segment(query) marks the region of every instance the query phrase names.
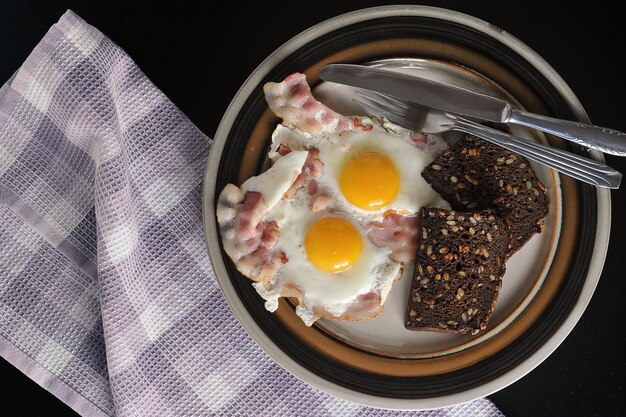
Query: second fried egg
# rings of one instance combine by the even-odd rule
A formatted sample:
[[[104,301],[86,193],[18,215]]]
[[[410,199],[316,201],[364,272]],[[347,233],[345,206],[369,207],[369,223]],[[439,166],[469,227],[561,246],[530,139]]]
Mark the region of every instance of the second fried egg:
[[[332,213],[324,211],[315,214],[311,212],[308,201],[298,197],[305,196],[304,192],[291,199],[284,199],[275,206],[268,215],[268,219],[276,222],[280,230],[280,237],[274,249],[284,254],[285,263],[277,270],[269,287],[262,281],[253,285],[266,301],[266,307],[271,311],[277,307],[279,297],[292,291],[290,295],[300,300],[296,312],[308,326],[320,316],[348,318],[346,313],[360,296],[377,296],[376,306],[382,305],[395,279],[399,276],[401,265],[389,258],[390,249],[375,246],[367,237],[366,230],[343,213],[338,212]]]

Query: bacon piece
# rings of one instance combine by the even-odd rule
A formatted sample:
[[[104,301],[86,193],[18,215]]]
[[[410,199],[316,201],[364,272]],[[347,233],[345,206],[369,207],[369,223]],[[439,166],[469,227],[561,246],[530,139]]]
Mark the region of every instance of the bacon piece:
[[[280,234],[276,221],[262,221],[269,210],[260,192],[244,192],[233,184],[228,184],[218,198],[217,211],[217,216],[221,231],[224,249],[242,274],[256,281],[260,280],[269,281],[278,267],[277,258],[280,263],[285,254],[276,258],[276,253],[272,250],[278,241]]]
[[[311,209],[312,213],[316,213],[326,209],[331,205],[333,201],[331,197],[327,195],[323,194],[322,194],[318,196],[317,196],[313,202],[311,206]]]
[[[422,132],[418,132],[412,131],[409,136],[412,141],[419,147],[421,147],[427,144],[428,142],[428,136]]]
[[[354,117],[353,120],[353,126],[355,129],[359,129],[365,131],[365,132],[370,131],[373,129],[373,124],[364,124],[358,117]]]
[[[309,149],[309,153],[306,160],[304,165],[309,171],[313,177],[319,177],[323,172],[324,163],[318,158],[319,153],[319,149],[312,147]]]
[[[272,263],[277,266],[280,266],[281,264],[285,264],[288,262],[288,258],[284,252],[275,252],[272,256]]]
[[[284,195],[288,198],[292,198],[299,189],[305,186],[307,186],[309,190],[309,194],[312,195],[317,191],[317,182],[312,177],[319,177],[323,171],[323,163],[318,159],[319,149],[311,147],[308,150],[307,158],[303,166],[302,171]]]
[[[314,196],[318,191],[319,187],[318,188],[318,183],[315,179],[311,179],[308,184],[308,192],[310,196]]]
[[[278,225],[273,220],[269,222],[265,222],[262,229],[261,242],[266,245],[270,247],[275,246],[279,239],[280,235]]]
[[[257,192],[247,192],[241,207],[235,218],[235,225],[234,225],[238,238],[242,240],[248,240],[253,238],[259,234],[257,228],[260,222],[267,212],[268,208],[261,193]]]
[[[295,195],[298,190],[304,186],[305,186],[308,175],[304,170],[298,176],[289,189],[285,192],[284,196],[287,198],[291,198]]]
[[[248,254],[242,257],[235,262],[238,270],[243,274],[256,280],[266,264],[269,257],[269,249],[266,247],[259,244],[254,252]]]
[[[287,146],[283,144],[280,144],[277,150],[277,153],[281,156],[283,156],[291,152],[291,149]]]
[[[263,87],[267,103],[275,114],[286,122],[303,131],[313,134],[329,131],[339,132],[351,130],[353,127],[351,119],[336,112],[314,98],[311,91],[305,75],[300,73],[294,73],[286,77],[281,83],[268,82]]]
[[[261,266],[260,269],[257,280],[265,283],[270,282],[272,278],[276,272],[278,268],[277,267],[274,263],[266,263]]]
[[[419,240],[418,233],[418,215],[403,216],[396,212],[392,211],[387,211],[384,215],[382,222],[372,221],[368,226],[368,237],[373,244],[379,247],[389,247],[391,250],[390,258],[394,261],[405,263],[415,259],[417,249]]]

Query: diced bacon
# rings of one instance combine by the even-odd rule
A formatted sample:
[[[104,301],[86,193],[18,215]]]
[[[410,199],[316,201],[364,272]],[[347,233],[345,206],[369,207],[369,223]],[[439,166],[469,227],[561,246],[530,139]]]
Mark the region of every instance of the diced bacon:
[[[283,144],[280,144],[277,150],[277,153],[281,156],[287,155],[287,154],[291,152],[291,149],[287,146]]]
[[[257,237],[253,237],[247,240],[243,240],[242,239],[240,249],[241,247],[240,255],[243,256],[247,255],[256,251],[261,243],[261,239]]]
[[[313,96],[304,74],[294,72],[279,83],[269,82],[264,85],[265,98],[272,111],[285,122],[303,131],[315,134],[326,131],[342,132],[353,129],[352,120],[336,112],[317,100]]]
[[[428,141],[428,139],[427,135],[421,132],[411,132],[409,136],[412,141],[419,147],[426,145]]]
[[[248,192],[244,193],[236,186],[228,184],[218,198],[217,211],[218,222],[222,233],[224,249],[233,261],[240,272],[244,275],[254,280],[270,280],[278,267],[274,261],[275,253],[272,249],[278,241],[280,234],[277,224],[273,221],[263,221],[268,210],[268,206],[260,193],[256,192]]]
[[[258,234],[257,226],[268,211],[267,205],[263,199],[261,194],[257,192],[247,192],[241,209],[235,217],[235,228],[239,239],[246,240],[253,238]]]
[[[298,176],[291,186],[284,195],[287,198],[292,198],[300,188],[302,188],[305,184],[308,176],[306,172],[302,171]]]
[[[275,221],[265,222],[261,238],[261,242],[270,247],[273,247],[278,242],[280,234],[278,227]]]
[[[330,196],[326,195],[320,195],[315,198],[315,199],[312,204],[311,209],[312,213],[316,213],[326,209],[332,204],[332,199]]]
[[[261,267],[265,264],[270,257],[269,249],[265,246],[259,244],[256,250],[250,254],[241,259],[242,261],[251,265],[256,268],[257,267]]]
[[[253,272],[257,266],[252,258],[246,257],[248,258],[241,258],[235,261],[234,261],[239,272],[248,277],[254,277],[254,280],[258,280],[257,279]]]
[[[323,169],[324,165],[318,156],[319,154],[319,149],[312,147],[309,149],[309,153],[306,160],[304,165],[309,171],[313,177],[319,177],[323,173]]]
[[[268,263],[270,264],[265,264],[261,266],[260,271],[258,276],[258,280],[261,281],[266,282],[270,282],[273,276],[277,270],[277,266],[272,263]]]
[[[308,149],[308,155],[303,167],[302,171],[285,194],[286,198],[292,198],[301,187],[308,186],[309,194],[312,195],[317,191],[317,182],[312,177],[318,177],[323,171],[323,163],[318,158],[319,150],[313,147]],[[313,188],[315,191],[311,192]]]
[[[288,263],[288,259],[285,253],[281,252],[275,252],[272,256],[272,263],[277,266]]]
[[[263,198],[262,194],[258,192],[247,192],[244,197],[243,204],[245,209],[253,209],[260,206],[260,202]]]
[[[371,221],[368,227],[368,237],[373,244],[379,247],[389,247],[391,250],[390,258],[394,261],[405,263],[414,260],[419,242],[418,229],[418,215],[403,216],[396,212],[389,211],[384,214],[382,222]]]
[[[397,227],[401,222],[402,218],[402,216],[396,212],[392,211],[387,211],[383,217],[383,224],[388,227],[393,228]]]
[[[359,129],[365,131],[365,132],[370,131],[374,128],[373,124],[364,124],[358,117],[354,117],[353,120],[353,125],[354,129]]]

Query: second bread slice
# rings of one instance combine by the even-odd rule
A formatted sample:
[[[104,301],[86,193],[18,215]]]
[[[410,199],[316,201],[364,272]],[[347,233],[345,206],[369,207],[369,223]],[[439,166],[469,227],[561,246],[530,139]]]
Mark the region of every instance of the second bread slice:
[[[420,243],[407,308],[405,327],[410,330],[417,330],[476,334],[486,328],[497,300],[502,283],[501,279],[505,271],[505,262],[508,249],[509,237],[508,229],[504,221],[489,210],[465,212],[432,208],[423,208],[420,213]]]

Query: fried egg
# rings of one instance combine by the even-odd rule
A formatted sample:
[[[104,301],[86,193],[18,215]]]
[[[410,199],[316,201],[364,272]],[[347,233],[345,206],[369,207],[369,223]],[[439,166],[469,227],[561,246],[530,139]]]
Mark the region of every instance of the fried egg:
[[[393,282],[400,274],[402,264],[389,259],[390,249],[374,245],[363,226],[343,212],[322,210],[315,213],[310,209],[316,196],[303,186],[288,198],[284,196],[303,170],[308,151],[293,151],[277,160],[267,171],[244,182],[241,188],[231,185],[226,187],[218,199],[218,221],[225,249],[240,271],[257,282],[253,284],[259,294],[266,300],[265,306],[268,311],[275,311],[280,297],[296,297],[299,303],[295,311],[309,326],[320,317],[350,319],[370,318],[379,313]],[[244,198],[255,193],[263,197],[253,203]],[[278,231],[278,236],[273,242],[266,237],[273,231]],[[260,268],[248,268],[250,259]],[[271,248],[262,245],[264,241],[271,242]],[[252,250],[247,250],[252,243]]]
[[[345,132],[324,132],[313,135],[289,125],[279,125],[273,133],[269,157],[275,161],[280,157],[279,148],[286,147],[292,150],[300,150],[315,148],[319,150],[318,158],[324,166],[323,177],[316,179],[321,186],[327,188],[337,201],[340,208],[362,223],[381,219],[385,212],[390,210],[403,215],[416,214],[423,205],[441,206],[446,204],[422,177],[421,172],[434,158],[440,150],[436,148],[418,148],[405,137],[390,132],[370,118],[360,117],[360,123],[368,128]]]
[[[389,257],[390,249],[377,247],[369,240],[363,227],[348,216],[340,212],[319,212],[314,214],[310,209],[305,192],[296,194],[294,198],[281,200],[268,215],[268,219],[276,222],[280,231],[280,237],[274,249],[284,254],[286,261],[275,273],[270,283],[258,282],[253,285],[266,301],[266,308],[273,312],[278,306],[278,298],[286,293],[300,300],[295,312],[309,325],[320,317],[349,319],[346,314],[355,301],[368,295],[379,298],[380,306],[384,302],[395,278],[398,277],[401,267],[400,263],[391,261]],[[353,312],[354,317],[359,312]]]

